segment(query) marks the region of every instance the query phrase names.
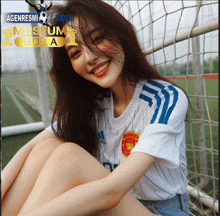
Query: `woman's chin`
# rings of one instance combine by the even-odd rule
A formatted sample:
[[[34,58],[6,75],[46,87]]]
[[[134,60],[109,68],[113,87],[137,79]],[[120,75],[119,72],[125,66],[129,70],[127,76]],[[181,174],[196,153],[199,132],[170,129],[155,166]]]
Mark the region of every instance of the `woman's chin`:
[[[115,82],[112,80],[103,80],[99,82],[96,82],[96,84],[103,88],[111,88],[111,85],[112,87]]]

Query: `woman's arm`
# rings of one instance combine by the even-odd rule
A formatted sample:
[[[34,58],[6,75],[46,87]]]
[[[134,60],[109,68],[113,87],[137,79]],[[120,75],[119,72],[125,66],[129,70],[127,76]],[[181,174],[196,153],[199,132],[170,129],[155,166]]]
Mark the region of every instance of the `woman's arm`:
[[[2,199],[9,188],[15,179],[23,165],[28,155],[35,145],[37,143],[47,138],[55,137],[55,135],[51,132],[47,130],[44,130],[35,137],[20,149],[14,156],[6,166],[1,173],[2,184],[1,185],[1,201]]]
[[[103,211],[115,207],[120,201],[123,197],[137,182],[144,174],[153,163],[157,159],[149,155],[142,153],[138,153],[133,153],[125,160],[111,173],[106,177],[102,179],[84,184],[76,187],[66,192],[54,199],[40,207],[32,211],[18,216],[53,216],[76,215],[78,216],[83,215],[88,215]]]

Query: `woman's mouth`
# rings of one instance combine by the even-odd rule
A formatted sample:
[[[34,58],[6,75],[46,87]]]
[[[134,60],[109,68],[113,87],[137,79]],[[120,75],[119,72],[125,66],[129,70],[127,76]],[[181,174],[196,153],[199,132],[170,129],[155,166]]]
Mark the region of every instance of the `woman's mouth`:
[[[101,77],[105,75],[107,73],[110,66],[110,64],[111,60],[110,60],[103,65],[97,69],[93,71],[93,75],[96,77]]]

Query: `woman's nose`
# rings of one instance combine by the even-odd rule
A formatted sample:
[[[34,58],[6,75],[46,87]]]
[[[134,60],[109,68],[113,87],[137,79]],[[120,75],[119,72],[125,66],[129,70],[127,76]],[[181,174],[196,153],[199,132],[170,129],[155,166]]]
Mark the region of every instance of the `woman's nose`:
[[[86,63],[89,64],[94,64],[95,62],[98,58],[97,54],[88,48],[86,46],[85,51],[85,55]]]

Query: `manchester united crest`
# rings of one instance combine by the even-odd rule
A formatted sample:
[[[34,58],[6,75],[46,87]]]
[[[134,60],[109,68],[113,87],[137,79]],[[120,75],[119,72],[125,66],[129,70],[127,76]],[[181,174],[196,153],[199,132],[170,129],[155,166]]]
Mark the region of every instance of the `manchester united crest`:
[[[129,155],[130,155],[131,150],[132,150],[138,141],[139,137],[139,134],[132,131],[128,132],[127,132],[123,134],[122,141],[122,151],[123,155],[127,157]]]

